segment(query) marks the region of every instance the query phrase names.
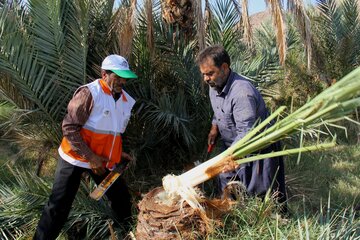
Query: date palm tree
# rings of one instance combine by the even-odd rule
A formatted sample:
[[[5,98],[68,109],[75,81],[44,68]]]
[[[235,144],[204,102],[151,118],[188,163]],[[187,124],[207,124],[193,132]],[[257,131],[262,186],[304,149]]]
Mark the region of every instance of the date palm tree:
[[[360,16],[360,6],[359,1],[355,0],[331,1],[320,1],[317,8],[312,17],[314,35],[313,37],[315,58],[314,64],[317,73],[330,85],[332,81],[340,79],[344,75],[350,72],[356,67],[360,65],[360,47],[358,43],[360,40],[360,24],[359,20]]]
[[[164,21],[168,24],[172,25],[173,27],[178,28],[182,31],[188,36],[193,36],[194,32],[194,25],[195,15],[194,15],[196,7],[196,1],[192,0],[162,0],[161,3],[162,13],[162,17]]]
[[[196,12],[197,18],[204,19],[202,11],[194,11],[196,8],[196,3],[201,5],[201,1],[197,1],[189,0],[161,0],[162,10],[162,17],[167,24],[171,24],[172,26],[176,26],[181,30],[186,32],[188,36],[195,36],[193,26],[195,25],[194,16]],[[284,66],[286,55],[286,36],[283,1],[277,0],[265,0],[266,5],[269,7],[272,16],[273,22],[276,32],[276,37],[280,63]],[[311,40],[310,23],[303,0],[287,0],[288,9],[289,9],[297,23],[298,28],[301,34],[306,50],[308,58],[308,65],[310,68],[311,54],[312,53],[311,46]],[[251,49],[252,46],[251,25],[249,24],[248,7],[248,0],[229,0],[228,2],[233,4],[240,18],[242,19],[241,24],[244,40]],[[197,25],[197,32],[201,32],[204,27],[198,20]],[[220,1],[213,1],[216,5]]]
[[[10,120],[2,125],[2,129],[7,133],[6,137],[21,141],[26,146],[36,147],[40,151],[47,152],[53,143],[59,142],[61,138],[60,121],[66,109],[66,105],[74,89],[87,80],[86,67],[87,50],[86,45],[89,16],[86,12],[86,8],[78,9],[76,5],[67,1],[35,1],[29,1],[28,6],[21,5],[19,1],[6,2],[1,7],[0,22],[2,29],[0,36],[1,41],[0,52],[0,71],[2,75],[0,82],[0,99],[15,108],[10,116]],[[79,12],[82,18],[76,17]]]

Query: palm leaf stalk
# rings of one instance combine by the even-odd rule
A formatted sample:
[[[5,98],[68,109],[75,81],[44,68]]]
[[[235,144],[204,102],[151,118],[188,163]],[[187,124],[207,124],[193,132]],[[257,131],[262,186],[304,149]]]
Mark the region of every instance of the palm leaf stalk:
[[[298,148],[264,154],[260,154],[253,156],[248,155],[265,148],[273,143],[290,136],[299,133],[304,134],[308,133],[311,134],[316,133],[319,137],[323,132],[318,128],[340,118],[346,118],[345,116],[353,111],[356,107],[360,106],[360,68],[358,68],[338,82],[321,93],[296,111],[277,121],[273,126],[266,128],[274,119],[284,116],[286,107],[281,107],[273,113],[266,119],[255,127],[243,138],[222,153],[198,166],[186,172],[179,176],[168,175],[163,178],[163,186],[165,190],[171,198],[179,198],[179,195],[194,208],[203,209],[198,201],[199,197],[193,187],[219,174],[225,165],[233,164],[234,168],[238,164],[246,163],[265,158],[299,153],[307,151],[323,150],[335,146],[335,141],[306,147],[302,146]]]
[[[311,31],[310,20],[306,12],[304,4],[302,0],[291,0],[293,1],[288,1],[289,8],[293,13],[303,40],[307,56],[307,66],[309,71],[310,71],[311,65],[312,52],[311,39]]]

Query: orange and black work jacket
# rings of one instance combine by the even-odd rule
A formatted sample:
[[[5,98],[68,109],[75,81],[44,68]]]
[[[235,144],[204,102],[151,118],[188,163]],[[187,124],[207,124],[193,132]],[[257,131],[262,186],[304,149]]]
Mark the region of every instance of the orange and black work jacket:
[[[86,87],[89,89],[93,100],[93,106],[90,114],[87,120],[80,130],[80,134],[82,139],[94,154],[107,158],[109,161],[106,166],[108,169],[112,169],[116,163],[120,162],[122,150],[122,139],[121,135],[125,130],[131,115],[131,110],[135,103],[135,100],[127,93],[123,90],[120,98],[116,101],[113,97],[110,90],[104,81],[100,79],[80,87],[75,93],[80,89]],[[87,159],[75,152],[67,138],[64,137],[58,151],[62,159],[73,165],[85,168],[90,168],[90,165]]]

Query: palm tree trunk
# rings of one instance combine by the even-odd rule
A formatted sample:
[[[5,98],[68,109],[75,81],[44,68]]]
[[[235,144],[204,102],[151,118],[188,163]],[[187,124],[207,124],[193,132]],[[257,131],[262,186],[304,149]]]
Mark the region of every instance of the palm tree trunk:
[[[147,40],[148,48],[150,52],[150,56],[153,56],[154,50],[154,28],[153,21],[152,6],[153,8],[152,0],[146,0],[145,4],[147,23]]]
[[[187,39],[194,37],[194,10],[195,6],[194,1],[196,0],[161,0],[162,13],[162,17],[165,23],[172,25],[175,29],[177,28],[184,33]]]
[[[205,34],[204,19],[202,11],[202,2],[200,1],[199,0],[196,4],[196,9],[197,27],[197,34],[199,50],[200,51],[205,48]]]

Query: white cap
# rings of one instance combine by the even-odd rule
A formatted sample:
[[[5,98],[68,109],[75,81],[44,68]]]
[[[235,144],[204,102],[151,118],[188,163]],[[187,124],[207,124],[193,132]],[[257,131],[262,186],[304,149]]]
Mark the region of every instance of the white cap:
[[[124,57],[117,55],[113,54],[108,56],[103,60],[101,68],[104,70],[110,70],[116,74],[117,75],[123,78],[137,78],[137,75],[129,69],[129,65],[127,61]]]

